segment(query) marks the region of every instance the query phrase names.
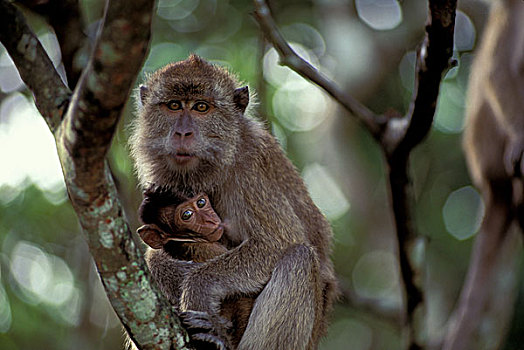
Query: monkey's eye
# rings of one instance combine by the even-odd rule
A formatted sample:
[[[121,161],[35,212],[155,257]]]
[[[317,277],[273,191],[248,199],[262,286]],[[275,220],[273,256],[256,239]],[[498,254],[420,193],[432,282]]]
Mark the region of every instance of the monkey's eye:
[[[208,104],[205,102],[199,101],[201,102],[197,102],[193,107],[193,109],[201,113],[207,112],[209,109],[210,108]]]
[[[166,105],[168,109],[173,110],[178,110],[182,109],[182,105],[180,101],[176,100],[170,100]]]
[[[183,212],[181,216],[182,220],[186,221],[190,219],[193,215],[193,211],[189,210],[187,210]]]
[[[196,203],[198,208],[202,208],[204,207],[206,203],[206,199],[205,198],[201,198],[199,199],[198,199]]]

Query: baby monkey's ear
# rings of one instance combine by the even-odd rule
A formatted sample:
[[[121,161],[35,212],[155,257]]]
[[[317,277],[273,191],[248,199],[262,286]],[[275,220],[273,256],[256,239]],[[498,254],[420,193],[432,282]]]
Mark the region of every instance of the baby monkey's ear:
[[[161,249],[164,244],[164,233],[157,225],[153,224],[146,224],[137,229],[137,232],[140,236],[143,241],[153,249]]]
[[[235,104],[239,110],[243,113],[244,113],[246,109],[249,102],[249,90],[248,86],[243,86],[245,87],[238,88],[234,91],[234,95],[233,99]]]

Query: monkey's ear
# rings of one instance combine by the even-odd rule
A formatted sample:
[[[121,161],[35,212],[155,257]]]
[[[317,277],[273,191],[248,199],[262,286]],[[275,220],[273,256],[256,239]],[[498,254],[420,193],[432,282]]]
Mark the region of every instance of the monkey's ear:
[[[248,86],[243,86],[245,87],[238,88],[234,91],[234,95],[233,99],[235,104],[240,110],[243,114],[249,102],[249,90]]]
[[[144,225],[137,229],[137,232],[140,236],[144,242],[154,249],[159,249],[163,247],[164,240],[163,237],[163,231],[159,229],[156,225],[152,224]]]
[[[145,101],[148,96],[149,90],[147,86],[142,84],[143,85],[140,85],[139,90],[140,100],[143,107],[145,105]]]

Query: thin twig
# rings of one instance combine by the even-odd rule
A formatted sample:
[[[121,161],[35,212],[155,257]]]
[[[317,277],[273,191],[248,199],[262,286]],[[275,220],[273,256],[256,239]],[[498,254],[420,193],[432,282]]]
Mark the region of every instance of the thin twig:
[[[266,37],[268,41],[272,44],[279,54],[280,58],[280,63],[288,67],[303,77],[318,85],[323,89],[345,108],[349,112],[365,125],[373,136],[378,137],[381,133],[387,119],[383,116],[374,113],[340,88],[332,81],[323,75],[309,63],[299,56],[290,46],[283,37],[271,15],[268,5],[265,0],[255,0],[255,17]]]
[[[406,294],[406,322],[409,349],[413,350],[422,348],[415,340],[414,313],[424,300],[423,293],[416,283],[416,269],[411,262],[409,257],[416,235],[411,216],[411,206],[414,201],[411,191],[411,184],[408,173],[408,161],[411,150],[426,137],[432,125],[442,76],[449,67],[453,46],[453,36],[456,6],[456,0],[429,0],[429,12],[425,39],[419,51],[417,62],[417,76],[411,105],[405,116],[388,118],[374,114],[340,89],[295,53],[279,32],[277,27],[264,0],[255,0],[256,18],[267,38],[280,55],[281,62],[302,76],[320,86],[363,123],[381,145],[388,164],[390,197],[397,235],[401,275]]]

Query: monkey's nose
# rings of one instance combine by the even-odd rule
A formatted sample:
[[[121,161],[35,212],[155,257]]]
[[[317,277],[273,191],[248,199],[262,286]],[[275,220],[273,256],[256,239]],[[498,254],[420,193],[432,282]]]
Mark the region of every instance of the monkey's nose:
[[[191,131],[181,131],[183,132],[176,131],[175,133],[175,137],[180,138],[189,138],[193,136],[193,132]]]
[[[174,136],[173,134],[174,140],[174,142],[182,146],[189,146],[192,142],[194,138],[194,134],[195,135],[193,131],[175,131]]]

